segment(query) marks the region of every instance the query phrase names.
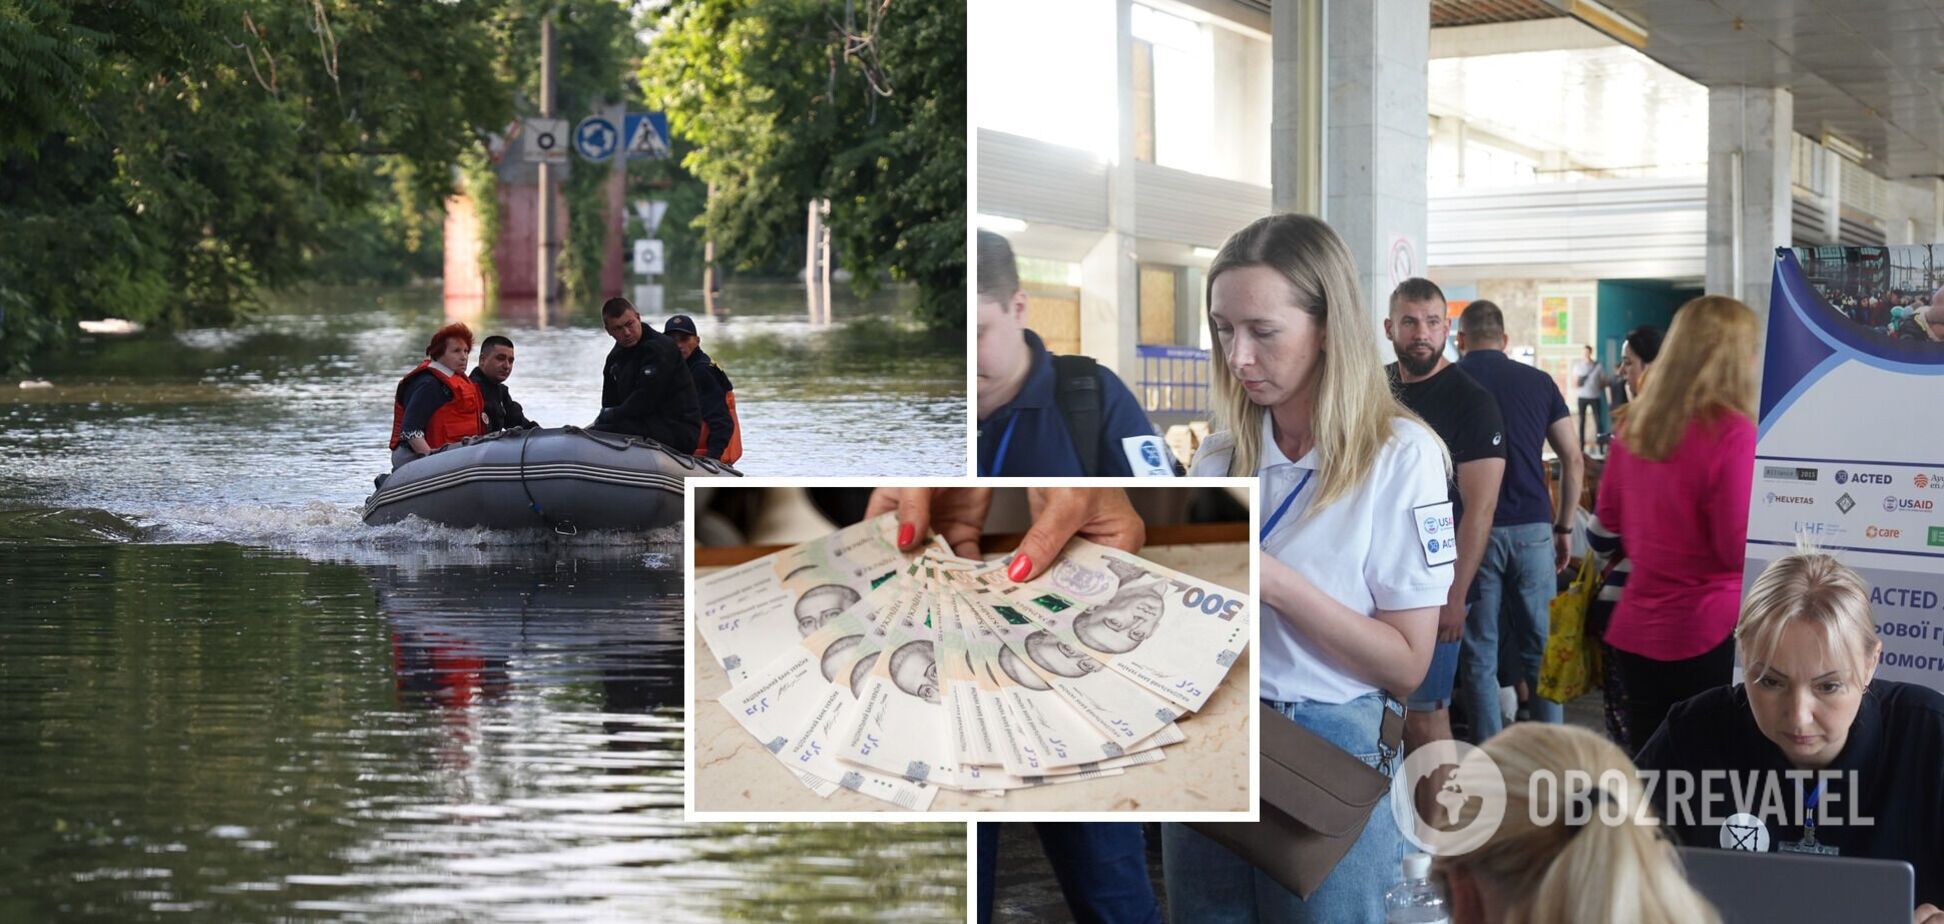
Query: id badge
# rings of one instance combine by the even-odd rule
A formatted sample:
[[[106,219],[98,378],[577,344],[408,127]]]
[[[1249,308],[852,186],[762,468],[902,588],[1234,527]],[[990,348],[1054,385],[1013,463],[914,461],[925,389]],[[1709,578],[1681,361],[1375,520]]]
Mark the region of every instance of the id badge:
[[[1424,556],[1427,566],[1435,567],[1454,563],[1457,556],[1456,526],[1453,505],[1449,500],[1420,506],[1413,510],[1413,518],[1419,541],[1419,547]]]
[[[1122,447],[1130,465],[1131,474],[1138,477],[1173,477],[1175,473],[1171,464],[1171,455],[1162,437],[1151,435],[1122,438]]]

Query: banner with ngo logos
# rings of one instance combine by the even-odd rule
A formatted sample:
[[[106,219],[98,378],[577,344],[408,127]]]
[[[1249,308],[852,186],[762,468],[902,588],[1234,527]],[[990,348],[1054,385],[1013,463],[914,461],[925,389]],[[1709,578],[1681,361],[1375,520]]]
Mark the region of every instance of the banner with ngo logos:
[[[1777,248],[1760,398],[1759,428],[1745,564],[1745,587],[1768,562],[1793,550],[1800,536],[1854,568],[1869,582],[1884,653],[1879,676],[1944,689],[1944,297],[1934,309],[1933,297],[1944,284],[1944,246]]]

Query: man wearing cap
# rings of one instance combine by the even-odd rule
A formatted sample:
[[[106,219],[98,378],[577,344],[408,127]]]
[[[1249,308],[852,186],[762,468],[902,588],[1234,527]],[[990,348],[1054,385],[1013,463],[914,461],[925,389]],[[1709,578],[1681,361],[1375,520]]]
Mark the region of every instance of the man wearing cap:
[[[699,335],[692,319],[684,315],[674,315],[665,322],[664,333],[672,339],[684,358],[695,385],[702,420],[699,440],[694,454],[732,464],[740,458],[742,451],[740,426],[735,413],[733,386],[725,374],[699,346]]]
[[[618,297],[607,300],[602,310],[604,328],[616,343],[604,363],[601,412],[589,429],[622,433],[651,439],[684,453],[697,444],[701,418],[692,377],[683,373],[681,353],[669,338],[641,323],[637,310],[627,299]]]

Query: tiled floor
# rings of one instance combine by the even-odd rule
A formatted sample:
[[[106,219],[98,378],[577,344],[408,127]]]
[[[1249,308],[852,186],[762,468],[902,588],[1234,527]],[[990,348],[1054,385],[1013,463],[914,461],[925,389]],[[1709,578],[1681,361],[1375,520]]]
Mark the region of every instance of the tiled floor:
[[[1033,836],[1028,825],[1013,825],[1002,839],[995,888],[994,924],[1048,924],[1073,921],[1037,837]],[[1601,696],[1596,691],[1567,704],[1564,712],[1568,723],[1604,732]],[[1162,875],[1158,824],[1146,824],[1148,864],[1152,881],[1165,913],[1166,903]]]

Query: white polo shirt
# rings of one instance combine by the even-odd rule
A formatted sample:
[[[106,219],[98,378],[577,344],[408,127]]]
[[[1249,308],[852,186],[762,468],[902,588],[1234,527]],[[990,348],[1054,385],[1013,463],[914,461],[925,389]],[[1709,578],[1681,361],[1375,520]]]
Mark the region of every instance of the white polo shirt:
[[[1374,617],[1378,611],[1398,611],[1443,605],[1454,577],[1455,533],[1437,436],[1427,428],[1398,417],[1390,440],[1380,451],[1363,488],[1306,517],[1319,487],[1313,476],[1262,544],[1262,550],[1298,571],[1322,591],[1354,611]],[[1289,619],[1264,602],[1261,624],[1261,698],[1341,704],[1378,689],[1324,660]],[[1264,525],[1308,472],[1317,470],[1315,449],[1293,463],[1276,447],[1270,417],[1264,414],[1258,504]],[[1226,475],[1233,442],[1215,436],[1195,460],[1191,475]]]

